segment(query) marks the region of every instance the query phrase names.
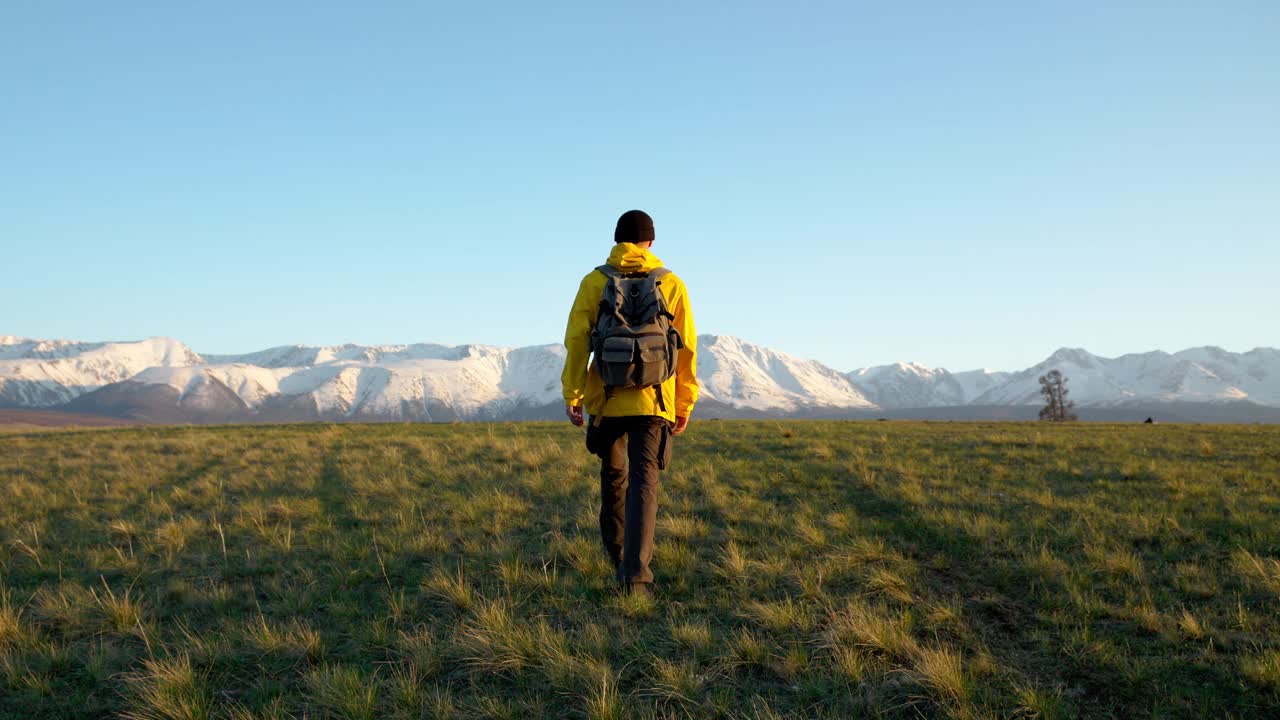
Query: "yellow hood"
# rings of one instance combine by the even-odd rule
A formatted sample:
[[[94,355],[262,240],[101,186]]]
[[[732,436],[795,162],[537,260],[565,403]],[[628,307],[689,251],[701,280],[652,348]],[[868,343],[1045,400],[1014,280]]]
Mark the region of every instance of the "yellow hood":
[[[662,261],[647,249],[631,243],[623,242],[615,245],[608,259],[608,264],[624,272],[630,273],[639,272],[649,272],[664,265]]]

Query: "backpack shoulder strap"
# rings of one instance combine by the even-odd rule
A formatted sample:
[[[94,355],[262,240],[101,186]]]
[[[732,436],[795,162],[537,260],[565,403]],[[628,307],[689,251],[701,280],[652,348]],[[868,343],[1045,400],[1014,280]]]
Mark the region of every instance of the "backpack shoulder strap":
[[[666,276],[672,274],[672,271],[665,267],[659,267],[651,271],[647,276],[652,283],[652,289],[656,298],[658,314],[666,316],[670,320],[674,320],[674,315],[668,311],[666,299],[660,290],[661,280]]]
[[[598,316],[596,321],[598,326],[607,325],[606,318],[613,318],[616,322],[625,324],[625,319],[621,311],[621,296],[618,292],[618,283],[623,276],[620,271],[608,264],[604,264],[594,269],[606,276],[606,282],[602,290]]]

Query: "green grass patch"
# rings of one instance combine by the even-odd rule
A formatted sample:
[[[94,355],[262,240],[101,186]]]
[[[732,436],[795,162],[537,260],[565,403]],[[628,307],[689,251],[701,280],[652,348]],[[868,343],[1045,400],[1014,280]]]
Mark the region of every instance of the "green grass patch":
[[[1280,427],[717,421],[694,423],[663,478],[655,559],[657,597],[618,596],[597,534],[598,466],[568,424],[317,425],[138,428],[6,434],[0,438],[0,718],[736,718],[873,718],[1277,717],[1280,706]]]

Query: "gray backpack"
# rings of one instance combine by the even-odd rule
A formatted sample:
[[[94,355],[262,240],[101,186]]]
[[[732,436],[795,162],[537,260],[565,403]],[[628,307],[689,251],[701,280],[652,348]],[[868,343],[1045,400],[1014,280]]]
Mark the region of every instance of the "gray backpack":
[[[594,355],[594,365],[601,377],[606,391],[606,401],[612,397],[614,388],[633,388],[654,387],[659,407],[665,410],[660,384],[675,374],[677,353],[684,346],[679,333],[672,325],[675,316],[667,310],[665,299],[660,289],[662,278],[671,273],[666,268],[658,268],[648,273],[625,273],[607,264],[596,269],[608,278],[603,292],[598,319],[591,336],[591,349]]]

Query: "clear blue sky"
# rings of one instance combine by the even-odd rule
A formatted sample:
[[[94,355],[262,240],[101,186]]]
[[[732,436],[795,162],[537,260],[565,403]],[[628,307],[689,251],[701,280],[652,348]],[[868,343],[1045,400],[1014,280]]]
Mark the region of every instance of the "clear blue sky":
[[[954,369],[1025,367],[1065,344],[1105,354],[1216,344],[1234,350],[1280,345],[1280,8],[1274,1],[1170,2],[657,3],[614,8],[612,3],[8,2],[0,12],[0,334],[97,340],[173,335],[202,352],[239,352],[277,344],[442,342],[520,345],[559,341],[577,281],[610,250],[614,218],[633,206],[651,212],[657,224],[656,252],[689,283],[700,331],[735,335],[845,369],[906,359]]]

